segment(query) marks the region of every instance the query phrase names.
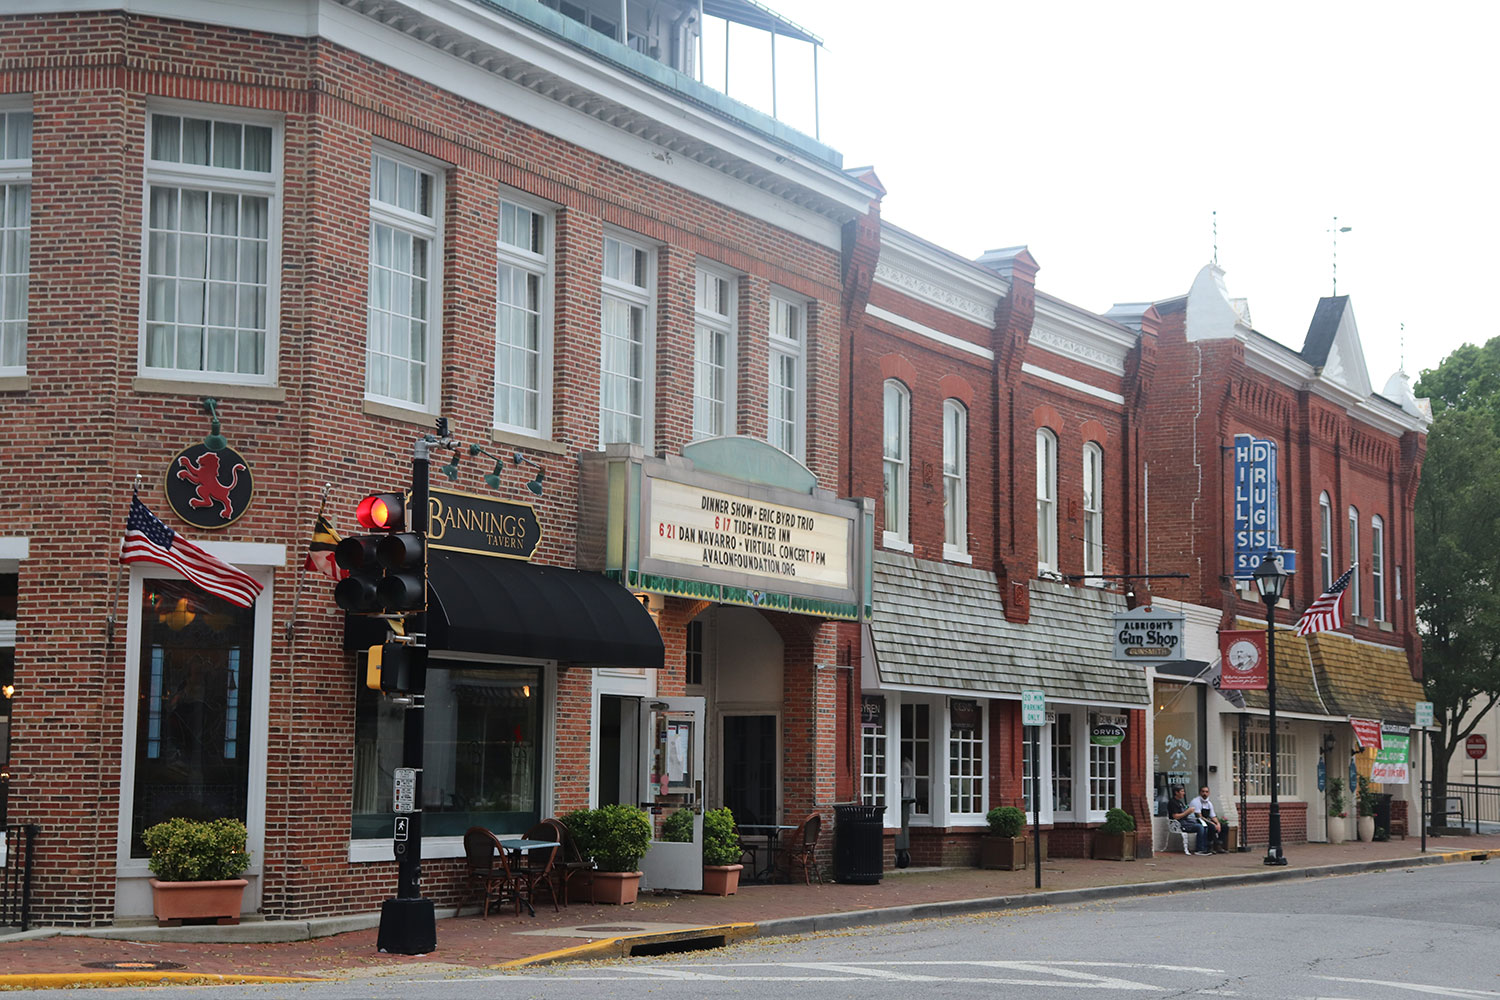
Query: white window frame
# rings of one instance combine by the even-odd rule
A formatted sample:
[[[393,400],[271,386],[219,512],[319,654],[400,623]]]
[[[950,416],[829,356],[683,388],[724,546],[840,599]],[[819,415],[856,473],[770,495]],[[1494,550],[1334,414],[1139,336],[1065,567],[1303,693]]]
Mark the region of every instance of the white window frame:
[[[1078,706],[1059,704],[1050,713],[1054,719],[1044,727],[1046,749],[1044,786],[1049,800],[1046,811],[1057,821],[1077,821],[1080,791],[1087,793],[1087,774],[1080,775],[1077,733]],[[1067,739],[1066,746],[1071,756],[1071,766],[1068,781],[1070,785],[1070,808],[1062,809],[1059,801],[1057,756],[1061,747],[1060,738],[1065,735]],[[1066,729],[1060,723],[1065,715],[1069,720]]]
[[[982,698],[965,698],[976,702],[978,709],[978,722],[972,735],[959,738],[953,725],[952,703],[956,699],[949,697],[944,703],[945,745],[945,756],[942,775],[946,791],[944,825],[977,825],[985,822],[986,804],[988,800],[988,755],[986,722],[988,711],[988,701]],[[965,774],[955,773],[955,760],[967,761],[974,772]],[[954,803],[968,797],[975,808],[961,809]],[[967,793],[959,792],[959,783],[966,781],[972,783]]]
[[[498,205],[496,296],[496,348],[494,423],[495,429],[523,435],[550,439],[551,429],[554,355],[553,318],[554,215],[552,207],[517,195],[507,190],[501,192]],[[538,300],[536,304],[537,339],[536,352],[536,386],[528,386],[514,381],[500,382],[502,344],[500,333],[501,318],[505,310],[518,308],[501,302],[501,275],[504,268],[510,268],[529,278],[535,278],[538,288]],[[532,215],[535,225],[539,226],[540,252],[507,242],[502,238],[504,214],[507,208]],[[535,392],[537,409],[535,426],[504,418],[502,396],[505,389],[519,389],[522,393]],[[507,344],[511,352],[522,353],[526,349]]]
[[[1378,622],[1387,621],[1387,612],[1385,596],[1384,522],[1382,517],[1377,514],[1372,517],[1371,527],[1372,531],[1371,537],[1372,619]]]
[[[1245,757],[1248,765],[1246,801],[1268,801],[1270,796],[1270,731],[1264,719],[1257,719],[1247,732]],[[1278,734],[1275,743],[1278,749],[1277,770],[1279,799],[1296,798],[1298,794],[1297,751],[1296,733],[1284,730]],[[1240,732],[1236,726],[1230,732],[1230,754],[1231,788],[1239,788]]]
[[[424,365],[424,400],[418,401],[372,390],[370,383],[373,332],[368,317],[373,307],[367,302],[365,359],[366,363],[365,393],[367,400],[422,413],[437,413],[440,403],[440,382],[442,351],[442,279],[444,255],[443,221],[445,198],[445,168],[440,164],[402,149],[376,143],[370,158],[369,232],[370,252],[367,294],[373,301],[376,230],[381,226],[429,243],[428,259],[425,357],[419,361]],[[431,216],[378,200],[373,191],[375,174],[382,159],[429,176],[431,180]],[[420,359],[406,357],[401,360],[415,362]]]
[[[960,400],[950,398],[943,403],[943,443],[944,559],[969,563],[967,520],[967,452],[968,448],[967,409]]]
[[[911,807],[911,825],[932,825],[938,821],[938,814],[945,809],[947,798],[941,791],[947,786],[940,784],[941,773],[934,752],[934,732],[942,732],[947,719],[943,710],[922,699],[902,700],[895,708],[897,722],[897,732],[894,744],[896,751],[896,773],[899,805],[900,782],[903,776],[901,766],[908,743],[916,747],[918,739],[915,735],[915,719],[920,710],[927,713],[928,733],[922,740],[927,771],[928,812],[918,812],[915,801]],[[913,725],[909,727],[905,717],[907,708],[911,709]],[[915,752],[912,757],[915,772],[919,761]],[[921,782],[922,776],[917,774],[917,780]]]
[[[886,704],[881,726],[867,726],[861,723],[861,802],[867,805],[874,805],[886,810],[890,801],[888,765],[891,741],[890,713],[892,709],[891,698],[884,694],[863,694],[862,697],[878,698]]]
[[[1121,746],[1101,746],[1093,744],[1090,738],[1089,713],[1084,713],[1082,728],[1082,744],[1087,749],[1087,814],[1089,822],[1103,822],[1110,808],[1122,807],[1121,766]],[[1107,800],[1100,809],[1094,806],[1102,793],[1107,795]],[[1101,775],[1098,767],[1108,764],[1110,773]]]
[[[909,388],[895,378],[884,382],[882,432],[884,527],[882,539],[885,547],[905,551],[912,551],[909,539],[910,496],[910,430],[911,398]],[[893,403],[898,409],[894,416],[897,423],[894,453],[887,429],[892,421],[891,407]]]
[[[1086,442],[1082,451],[1083,473],[1083,572],[1086,578],[1084,582],[1101,587],[1107,582],[1101,575],[1104,571],[1104,543],[1102,535],[1104,527],[1103,508],[1103,478],[1104,474],[1103,449],[1096,441]]]
[[[1331,499],[1328,493],[1325,491],[1320,493],[1319,500],[1320,547],[1319,554],[1322,577],[1321,584],[1322,591],[1326,591],[1333,581],[1332,529],[1331,524]]]
[[[1049,721],[1039,728],[1038,759],[1041,767],[1040,784],[1042,803],[1039,817],[1035,815],[1030,802],[1032,784],[1030,771],[1031,759],[1032,727],[1021,727],[1022,782],[1022,809],[1026,812],[1028,823],[1034,822],[1041,825],[1052,824],[1055,818],[1054,799],[1052,784],[1052,732],[1055,721]],[[1055,716],[1054,709],[1049,709],[1047,714]]]
[[[28,331],[30,212],[33,146],[30,101],[0,98],[0,376],[23,376],[27,370],[26,354]],[[8,227],[6,219],[12,212],[12,198],[18,203],[23,194],[26,200],[25,217],[14,227]],[[21,151],[17,139],[23,118],[27,121],[25,156],[7,155]],[[8,286],[19,286],[18,301],[13,300],[6,290]],[[12,342],[13,363],[6,365],[7,341]],[[11,233],[20,233],[13,241]]]
[[[649,449],[654,441],[655,300],[656,248],[643,240],[612,229],[606,229],[603,238],[605,260],[601,269],[601,338],[599,405],[599,444],[620,443],[617,435],[606,434],[606,411],[628,420],[639,420],[640,430],[639,441],[626,436],[623,441]],[[637,348],[640,352],[641,412],[637,414],[624,410],[606,410],[606,381],[612,378],[631,380],[631,374],[608,371],[605,361],[605,345],[609,339],[623,339],[606,332],[611,302],[633,310],[640,310],[641,339]],[[644,254],[642,285],[608,275],[608,258],[612,242],[623,249]]]
[[[1348,510],[1349,548],[1350,563],[1353,570],[1349,586],[1351,615],[1358,617],[1363,616],[1359,539],[1359,513],[1356,507],[1350,506]]]
[[[1057,455],[1058,451],[1056,434],[1044,426],[1036,431],[1037,568],[1039,573],[1056,573],[1058,569]]]
[[[732,435],[736,427],[737,348],[736,323],[738,284],[736,276],[721,268],[700,261],[695,269],[693,393],[693,440]],[[718,368],[720,398],[714,398],[704,378],[713,374],[713,360],[705,355],[706,341],[722,338],[722,363]],[[718,409],[718,427],[713,427],[712,415],[706,411]],[[719,310],[711,300],[721,295]]]
[[[141,260],[139,287],[137,365],[142,376],[177,381],[211,382],[232,385],[276,385],[278,375],[279,355],[281,263],[284,155],[284,129],[279,116],[237,108],[177,101],[154,101],[147,107],[141,195]],[[151,188],[168,187],[267,199],[267,230],[264,350],[261,373],[232,372],[148,365],[148,320],[151,255]],[[270,128],[271,132],[271,169],[266,173],[152,160],[153,132],[157,115]]]
[[[770,298],[768,344],[769,354],[767,426],[767,441],[801,461],[805,456],[806,399],[805,384],[807,327],[806,322],[806,302],[773,292]],[[778,378],[780,362],[791,360],[794,370],[791,386],[785,386]],[[780,412],[781,408],[776,402],[778,394],[791,394],[789,414]],[[784,430],[779,435],[775,429],[779,424]]]

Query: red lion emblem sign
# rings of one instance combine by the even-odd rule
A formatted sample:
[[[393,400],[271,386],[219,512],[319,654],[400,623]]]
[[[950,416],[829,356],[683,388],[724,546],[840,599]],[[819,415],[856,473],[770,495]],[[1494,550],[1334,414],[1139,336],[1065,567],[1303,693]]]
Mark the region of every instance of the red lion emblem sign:
[[[174,513],[189,524],[206,529],[222,528],[236,521],[249,506],[253,493],[253,478],[248,466],[237,452],[227,447],[213,452],[201,443],[185,448],[173,458],[166,473],[165,494]]]

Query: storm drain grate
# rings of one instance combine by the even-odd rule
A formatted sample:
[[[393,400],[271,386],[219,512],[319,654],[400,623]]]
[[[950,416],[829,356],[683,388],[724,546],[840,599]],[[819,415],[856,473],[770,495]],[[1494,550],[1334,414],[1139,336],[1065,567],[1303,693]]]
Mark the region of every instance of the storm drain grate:
[[[711,950],[724,947],[726,943],[725,936],[721,934],[699,937],[691,937],[675,940],[647,942],[631,946],[628,954],[633,957],[638,956],[653,956]]]
[[[181,964],[168,961],[129,961],[97,962],[83,963],[85,968],[90,968],[120,971],[151,971],[172,970],[184,968]]]

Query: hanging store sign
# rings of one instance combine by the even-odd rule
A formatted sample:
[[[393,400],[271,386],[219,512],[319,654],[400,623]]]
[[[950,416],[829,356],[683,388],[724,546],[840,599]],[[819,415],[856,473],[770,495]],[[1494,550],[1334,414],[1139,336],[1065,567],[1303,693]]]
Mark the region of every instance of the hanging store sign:
[[[428,548],[523,560],[530,560],[540,542],[540,523],[532,505],[507,501],[430,486]]]
[[[1149,660],[1158,662],[1183,660],[1185,652],[1184,618],[1181,614],[1145,607],[1117,614],[1112,617],[1113,643],[1113,659],[1117,661]]]
[[[254,482],[248,465],[239,453],[226,445],[214,451],[201,442],[184,448],[173,457],[165,473],[164,492],[169,506],[177,516],[187,523],[203,529],[226,528],[246,512],[253,498]]]
[[[1373,748],[1378,750],[1382,745],[1382,728],[1380,720],[1350,718],[1350,724],[1354,731],[1358,743],[1361,748]]]
[[[1264,690],[1268,684],[1268,676],[1265,633],[1259,630],[1229,630],[1219,632],[1220,651],[1222,664],[1218,687],[1225,690]]]
[[[861,710],[861,724],[863,729],[884,730],[885,722],[886,703],[884,696],[864,695],[862,699]]]
[[[980,721],[980,710],[978,701],[974,699],[960,698],[950,699],[950,718],[952,728],[956,730],[965,730],[972,731],[978,728]]]
[[[1122,745],[1126,736],[1125,727],[1109,724],[1096,723],[1090,727],[1090,745],[1110,747]]]
[[[1374,782],[1404,784],[1409,781],[1409,757],[1410,731],[1408,727],[1389,723],[1384,723],[1381,730],[1381,747],[1376,753],[1372,767],[1370,779]]]
[[[1295,573],[1295,553],[1280,548],[1277,467],[1277,446],[1274,440],[1256,438],[1248,434],[1236,434],[1234,443],[1233,490],[1233,522],[1234,550],[1232,574],[1236,579],[1250,580],[1266,551],[1276,551],[1281,558],[1283,571]]]

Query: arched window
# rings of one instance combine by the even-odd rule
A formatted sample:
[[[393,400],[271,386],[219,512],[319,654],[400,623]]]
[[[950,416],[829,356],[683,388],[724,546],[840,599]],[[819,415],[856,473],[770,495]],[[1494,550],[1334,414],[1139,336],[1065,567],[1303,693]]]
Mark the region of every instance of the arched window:
[[[884,383],[883,458],[884,538],[886,544],[894,543],[904,548],[908,541],[909,453],[909,394],[905,386],[893,379]]]
[[[1381,516],[1375,515],[1372,519],[1371,552],[1372,602],[1372,616],[1375,621],[1386,621],[1384,554],[1384,524]]]
[[[1333,568],[1331,510],[1331,498],[1325,490],[1319,497],[1320,552],[1321,590],[1326,591],[1334,579]]]
[[[950,399],[944,402],[943,443],[944,535],[945,556],[967,555],[967,416],[965,407],[958,400]]]
[[[1053,432],[1045,428],[1039,428],[1036,437],[1037,554],[1038,572],[1055,572],[1058,567],[1057,544],[1057,441]]]
[[[1356,507],[1351,506],[1348,510],[1349,554],[1350,564],[1353,570],[1348,588],[1350,596],[1350,610],[1353,615],[1358,616],[1363,614],[1360,580],[1359,514]]]
[[[1083,556],[1084,574],[1089,577],[1104,573],[1103,512],[1102,484],[1103,470],[1103,450],[1096,442],[1087,442],[1083,449],[1083,485],[1084,489],[1083,518],[1084,551]],[[1103,583],[1102,579],[1094,579],[1093,583]]]

